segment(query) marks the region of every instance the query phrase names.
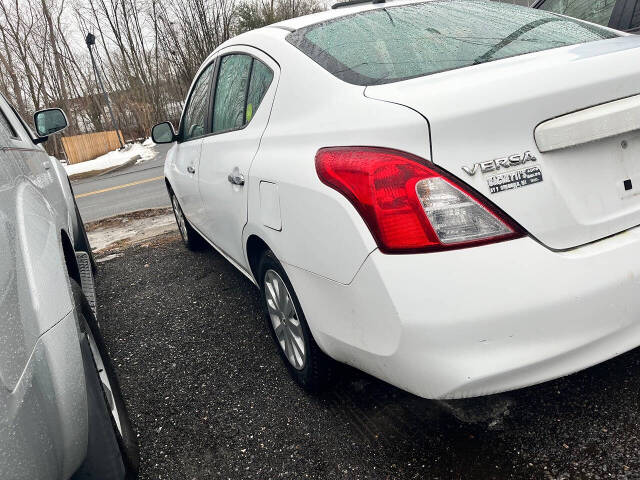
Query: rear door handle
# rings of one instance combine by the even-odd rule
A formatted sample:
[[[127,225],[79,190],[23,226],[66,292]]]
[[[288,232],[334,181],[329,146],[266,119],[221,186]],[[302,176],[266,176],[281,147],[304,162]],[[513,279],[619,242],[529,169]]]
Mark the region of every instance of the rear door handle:
[[[228,176],[228,180],[231,184],[240,186],[244,185],[245,181],[244,175],[240,173],[239,172],[237,168],[235,168],[232,173],[231,172]]]
[[[187,169],[188,173],[194,174],[195,173],[195,169],[191,166],[188,166]]]

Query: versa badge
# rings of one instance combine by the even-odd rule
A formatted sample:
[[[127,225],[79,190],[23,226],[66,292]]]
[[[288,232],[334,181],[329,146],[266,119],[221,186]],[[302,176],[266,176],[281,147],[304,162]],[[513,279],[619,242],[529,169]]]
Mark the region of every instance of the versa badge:
[[[468,175],[473,176],[479,168],[482,173],[486,173],[499,170],[502,168],[509,168],[522,165],[528,162],[537,160],[535,156],[529,151],[525,151],[522,155],[518,154],[509,155],[509,156],[483,162],[474,163],[472,167],[462,166],[462,168]]]

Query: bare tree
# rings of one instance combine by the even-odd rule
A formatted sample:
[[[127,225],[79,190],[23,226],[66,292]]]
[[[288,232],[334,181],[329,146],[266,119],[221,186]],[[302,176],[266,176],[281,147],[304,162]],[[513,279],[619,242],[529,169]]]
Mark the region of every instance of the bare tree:
[[[150,127],[156,122],[167,118],[177,121],[190,83],[203,60],[219,45],[235,34],[294,16],[319,11],[321,7],[317,0],[154,0],[41,0],[26,2],[19,0],[0,0],[0,89],[12,102],[23,116],[28,117],[36,110],[45,106],[60,106],[66,110],[71,123],[70,134],[104,130],[111,128],[102,98],[99,94],[84,39],[89,31],[97,37],[96,52],[97,66],[111,97],[117,117],[127,140],[147,135]],[[53,154],[60,154],[59,146],[54,143],[46,146]]]

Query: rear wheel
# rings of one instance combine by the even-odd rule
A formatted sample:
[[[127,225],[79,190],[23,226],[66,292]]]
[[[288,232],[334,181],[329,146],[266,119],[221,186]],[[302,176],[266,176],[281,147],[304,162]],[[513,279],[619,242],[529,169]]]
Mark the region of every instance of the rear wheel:
[[[170,192],[171,201],[177,225],[184,243],[188,249],[194,251],[202,249],[205,243],[203,239],[198,232],[195,231],[186,218],[184,214],[177,198],[173,192]]]
[[[295,381],[307,391],[319,391],[331,381],[334,361],[321,351],[312,336],[300,304],[289,279],[280,263],[271,251],[266,251],[262,256],[259,266],[259,279],[266,324],[278,348],[279,353],[289,372]]]
[[[72,280],[72,288],[81,331],[84,336],[83,341],[87,390],[87,400],[89,408],[89,442],[85,461],[73,479],[96,478],[108,480],[136,479],[138,475],[139,461],[139,450],[135,433],[131,425],[116,373],[106,349],[97,321],[90,306],[79,285]]]

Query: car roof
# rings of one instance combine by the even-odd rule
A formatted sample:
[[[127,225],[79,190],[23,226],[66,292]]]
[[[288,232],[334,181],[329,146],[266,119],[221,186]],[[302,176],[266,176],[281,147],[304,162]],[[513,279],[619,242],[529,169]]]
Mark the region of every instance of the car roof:
[[[273,37],[274,32],[281,32],[275,35],[282,40],[291,32],[312,25],[360,12],[381,9],[391,6],[395,6],[411,4],[416,4],[439,0],[387,0],[386,2],[380,3],[376,3],[368,2],[345,6],[316,13],[293,18],[248,31],[231,38],[219,45],[207,58],[201,67],[201,69],[220,51],[226,48],[244,44],[260,48],[265,35]]]
[[[360,12],[385,8],[386,7],[428,2],[433,0],[394,0],[375,4],[370,2],[351,5],[342,6],[338,8],[298,17],[272,24],[264,28],[272,28],[274,27],[292,31],[315,24]]]

